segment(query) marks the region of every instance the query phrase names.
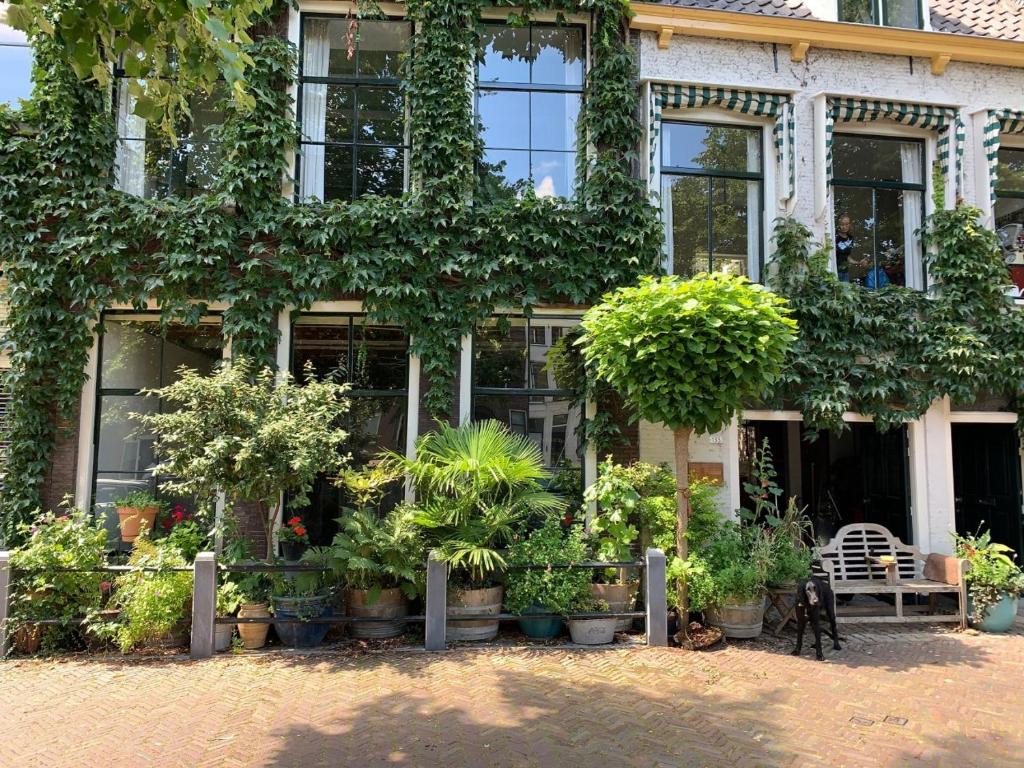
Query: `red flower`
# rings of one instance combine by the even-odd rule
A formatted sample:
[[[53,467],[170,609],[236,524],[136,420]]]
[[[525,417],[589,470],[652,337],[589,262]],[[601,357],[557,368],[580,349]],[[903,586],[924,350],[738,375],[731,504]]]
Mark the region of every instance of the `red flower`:
[[[165,519],[162,521],[162,525],[165,530],[169,530],[172,526],[172,521],[169,519]]]
[[[301,537],[306,535],[306,530],[302,525],[294,527],[293,531],[297,536]]]
[[[301,524],[301,517],[295,516],[288,520],[288,526],[295,526]]]
[[[106,592],[110,590],[112,585],[110,581],[104,581],[100,583],[100,588],[102,592]]]
[[[176,507],[172,515],[175,523],[179,523],[183,521],[184,517],[184,511],[180,507]]]

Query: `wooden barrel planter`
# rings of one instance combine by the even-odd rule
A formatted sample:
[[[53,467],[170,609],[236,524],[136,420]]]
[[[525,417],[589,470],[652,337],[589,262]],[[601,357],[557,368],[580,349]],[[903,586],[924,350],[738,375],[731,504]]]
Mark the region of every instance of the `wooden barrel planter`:
[[[632,611],[637,588],[636,584],[627,583],[619,584],[603,584],[593,583],[591,587],[591,593],[594,598],[605,602],[609,607],[608,613],[622,613]],[[616,619],[615,631],[627,631],[632,628],[632,619],[628,618]]]
[[[447,594],[447,616],[464,615],[487,617],[500,615],[503,595],[503,587],[499,585],[491,588],[466,590],[453,590]],[[452,641],[484,641],[493,639],[497,634],[499,626],[499,619],[488,619],[455,621],[449,620],[446,625],[446,637]]]
[[[757,638],[763,630],[764,608],[764,595],[759,595],[755,599],[743,602],[735,601],[727,601],[721,606],[707,609],[706,614],[709,623],[722,629],[726,637],[741,639]]]
[[[381,621],[354,622],[349,625],[349,631],[352,638],[367,639],[382,639],[400,636],[404,630],[404,622],[400,620],[408,614],[408,603],[400,588],[382,589],[377,599],[371,606],[369,602],[370,590],[346,589],[347,612],[351,617],[381,618]]]

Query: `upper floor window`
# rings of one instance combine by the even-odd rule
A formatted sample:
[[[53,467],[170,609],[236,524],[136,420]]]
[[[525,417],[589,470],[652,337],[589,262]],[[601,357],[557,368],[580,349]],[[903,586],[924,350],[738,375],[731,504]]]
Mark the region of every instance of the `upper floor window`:
[[[997,229],[1015,225],[1021,225],[1016,231],[1019,250],[1024,250],[1024,147],[1004,147],[1000,148],[998,155],[998,172],[996,188],[995,221]]]
[[[25,33],[4,24],[0,24],[0,86],[0,102],[16,106],[19,99],[26,99],[30,97],[32,88],[31,76],[32,60],[32,52]]]
[[[924,216],[924,141],[916,139],[846,134],[835,134],[833,146],[833,192],[834,196],[836,265],[840,279],[876,288],[892,284],[923,288],[921,246],[918,234]]]
[[[483,132],[485,171],[496,174],[510,184],[528,181],[539,196],[573,196],[577,145],[577,125],[584,85],[584,31],[583,27],[532,24],[519,28],[496,25],[483,26],[482,51],[477,71],[477,109]]]
[[[134,98],[129,94],[126,79],[119,80],[117,121],[118,139],[116,156],[118,187],[126,192],[145,198],[191,197],[210,188],[219,164],[219,147],[213,139],[213,128],[224,120],[219,104],[225,94],[217,89],[210,95],[199,93],[190,98],[190,117],[184,115],[175,129],[177,146],[164,133],[147,130],[147,121],[134,114]]]
[[[301,158],[298,179],[300,199],[351,200],[366,194],[400,195],[405,187],[408,148],[404,100],[400,89],[401,59],[411,34],[411,24],[402,20],[359,21],[353,31],[347,18],[303,15],[302,24],[299,112],[301,131]]]
[[[838,0],[838,21],[847,22],[917,29],[923,28],[922,0]]]
[[[761,226],[763,199],[762,128],[691,122],[664,122],[661,136],[662,202],[672,273],[686,277],[708,271],[745,275],[758,280],[761,266]]]

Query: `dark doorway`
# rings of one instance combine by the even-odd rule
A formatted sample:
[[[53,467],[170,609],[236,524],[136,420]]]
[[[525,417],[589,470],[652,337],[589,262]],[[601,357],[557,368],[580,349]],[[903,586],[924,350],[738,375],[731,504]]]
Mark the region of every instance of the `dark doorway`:
[[[975,533],[980,528],[991,529],[993,540],[1011,546],[1019,555],[1024,549],[1024,520],[1022,514],[1020,445],[1014,426],[1009,424],[952,424],[952,436],[956,529],[961,534]]]

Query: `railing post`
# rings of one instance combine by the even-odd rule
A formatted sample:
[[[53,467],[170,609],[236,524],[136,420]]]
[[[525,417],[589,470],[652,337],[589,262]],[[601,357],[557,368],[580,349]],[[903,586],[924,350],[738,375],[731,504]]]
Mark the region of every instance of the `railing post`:
[[[430,551],[427,563],[425,612],[425,650],[430,651],[446,651],[446,609],[447,587],[447,564],[441,559],[436,551]]]
[[[645,585],[646,605],[646,624],[647,642],[648,646],[664,647],[668,645],[666,576],[666,556],[660,549],[650,548],[646,552]]]
[[[0,551],[0,660],[6,656],[8,637],[8,631],[10,580],[11,573],[10,564],[10,551]]]
[[[217,588],[216,557],[213,552],[201,552],[196,557],[194,565],[194,581],[190,655],[192,659],[209,658],[213,655],[216,611],[216,592]]]

